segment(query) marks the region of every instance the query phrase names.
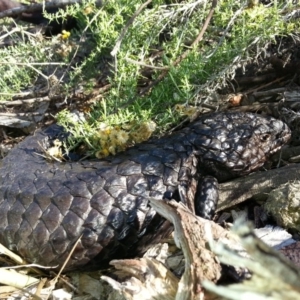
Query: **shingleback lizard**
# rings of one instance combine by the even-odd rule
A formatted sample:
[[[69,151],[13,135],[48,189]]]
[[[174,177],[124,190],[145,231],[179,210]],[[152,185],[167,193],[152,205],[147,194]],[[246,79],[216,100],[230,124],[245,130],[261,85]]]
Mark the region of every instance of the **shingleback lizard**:
[[[77,268],[86,264],[91,260],[104,261],[117,257],[124,257],[133,252],[143,236],[154,235],[156,226],[160,224],[160,218],[148,204],[148,198],[167,199],[174,198],[179,201],[187,202],[192,183],[198,183],[194,193],[196,212],[205,217],[210,217],[215,209],[217,194],[217,179],[223,181],[234,177],[246,175],[262,166],[269,156],[280,149],[290,139],[290,131],[287,125],[280,121],[272,118],[249,113],[236,113],[226,112],[203,116],[183,129],[167,136],[142,143],[112,157],[100,160],[88,160],[80,162],[49,162],[36,153],[41,153],[40,143],[47,147],[51,141],[61,134],[62,128],[55,124],[27,138],[12,150],[4,160],[0,172],[0,242],[10,249],[18,252],[26,261],[51,266],[61,266],[65,260],[76,241],[81,238],[68,264],[68,270]],[[215,176],[203,179],[205,175]]]

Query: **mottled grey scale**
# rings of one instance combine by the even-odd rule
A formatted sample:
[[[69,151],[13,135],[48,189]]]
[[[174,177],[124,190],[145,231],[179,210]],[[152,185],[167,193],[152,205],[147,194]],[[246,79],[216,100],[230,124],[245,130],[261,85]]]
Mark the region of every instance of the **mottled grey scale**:
[[[156,156],[160,158],[163,158],[165,155],[166,151],[164,149],[157,147],[156,149],[152,150],[151,151],[151,155]]]
[[[53,233],[57,228],[62,219],[62,217],[59,210],[56,206],[52,206],[51,209],[49,208],[41,215],[40,219],[44,222],[44,226],[46,227],[49,232],[49,233]]]
[[[101,232],[98,236],[97,242],[104,248],[105,247],[109,245],[113,241],[114,243],[114,238],[117,233],[115,231],[112,227],[108,225],[104,225],[104,226]]]
[[[9,204],[12,206],[15,201],[17,201],[17,198],[18,196],[21,192],[19,188],[18,182],[13,179],[12,180],[10,185],[8,185],[9,181],[10,180],[5,180],[4,185],[4,199],[11,199],[11,201],[9,201]]]
[[[142,175],[144,174],[135,174],[137,175],[133,175],[128,178],[127,179],[127,190],[130,194],[135,195],[143,195],[146,191],[148,188],[148,184],[146,178]]]
[[[82,232],[86,235],[86,234],[90,235],[91,233],[89,232],[94,232],[98,238],[98,235],[103,229],[107,218],[107,216],[102,216],[104,215],[99,214],[99,212],[93,209],[92,209],[87,217],[84,222],[83,227],[86,229]],[[97,238],[95,239],[96,241],[97,239]]]
[[[27,220],[24,219],[21,224],[19,229],[16,233],[16,238],[18,241],[18,247],[26,247],[27,243],[28,236],[30,235],[33,229],[33,227],[29,224]],[[37,223],[35,220],[35,224]]]
[[[42,210],[45,210],[51,203],[54,196],[53,192],[51,190],[47,184],[46,184],[38,190],[36,194],[34,194],[34,201],[39,204]],[[72,197],[69,192],[68,190],[68,194]]]
[[[63,190],[59,190],[59,194],[57,194],[46,201],[43,198],[39,199],[36,200],[36,203],[38,203],[40,207],[43,211],[50,205],[50,203],[54,204],[59,210],[61,215],[64,216],[66,215],[72,205],[73,197],[65,188]]]
[[[232,151],[231,153],[230,151],[230,156],[227,160],[228,162],[232,162],[234,163],[238,161],[240,157],[239,153],[236,151]]]
[[[244,161],[238,160],[235,165],[234,170],[235,171],[237,172],[241,171],[245,168],[245,164]]]
[[[182,167],[181,166],[178,176],[178,180],[181,181],[186,181],[190,180],[191,176],[191,170],[190,168]]]
[[[118,196],[115,200],[115,205],[119,208],[124,212],[130,212],[133,210],[134,210],[136,202],[136,195],[134,195],[128,194],[128,192],[127,190],[123,190]]]
[[[32,232],[31,236],[30,238],[34,240],[36,244],[40,247],[48,242],[46,241],[49,240],[50,233],[49,232],[42,221],[39,221]],[[36,250],[37,250],[38,253],[38,247]]]
[[[83,232],[83,235],[81,241],[83,245],[87,248],[92,248],[96,241],[98,237],[98,236],[97,232],[89,229],[85,228]],[[98,246],[102,248],[100,245]]]
[[[163,190],[165,191],[157,190],[150,191],[149,196],[150,197],[159,199],[163,199],[165,197],[168,199],[170,199],[170,197],[164,195],[166,195],[167,190],[166,192],[166,188]]]
[[[177,157],[176,156],[176,160],[171,159],[171,160],[166,159],[164,163],[165,166],[169,167],[175,171],[177,174],[180,170],[181,162],[179,158]],[[159,175],[158,173],[157,175]]]
[[[182,152],[186,152],[186,151],[185,147],[180,143],[176,142],[174,144],[174,151],[178,153]]]
[[[30,206],[24,213],[23,216],[23,220],[25,221],[33,228],[37,222],[43,214],[42,210],[41,209],[37,203],[33,202],[32,202]],[[55,219],[55,211],[51,217],[53,219]],[[56,222],[54,221],[56,223],[56,227],[58,223],[57,223],[58,220],[57,219]]]
[[[90,203],[91,207],[98,211],[98,213],[102,214],[102,215],[106,216],[109,214],[111,206],[112,206],[115,200],[115,198],[111,197],[105,190],[101,190],[94,195],[93,195],[90,201]]]
[[[150,155],[149,153],[145,151],[146,152],[139,152],[139,151],[132,152],[133,156],[132,156],[131,160],[139,164],[143,167],[149,163],[150,161],[149,159]]]
[[[244,160],[248,161],[251,155],[252,154],[250,149],[248,149],[244,150],[241,154],[241,158]]]
[[[69,243],[65,243],[67,236],[66,232],[62,226],[59,226],[53,233],[51,236],[51,240],[50,241],[53,246],[54,246],[56,252],[57,251],[59,253],[63,253],[66,251],[68,244]],[[55,255],[52,256],[55,257]]]
[[[16,201],[9,211],[8,211],[7,215],[8,219],[8,223],[14,226],[21,223],[23,218],[23,213],[26,211],[24,207],[21,203],[22,202]]]
[[[105,184],[105,180],[95,174],[95,172],[86,171],[77,175],[77,178],[82,181],[86,183],[86,187],[90,194],[92,195],[99,191],[101,189],[102,189]]]
[[[67,265],[67,270],[80,267],[92,260],[106,262],[116,257],[125,257],[133,255],[137,247],[146,247],[148,243],[164,235],[158,230],[164,221],[148,204],[149,196],[157,199],[172,198],[188,203],[188,197],[194,197],[198,200],[200,192],[203,202],[196,207],[203,207],[205,216],[209,216],[216,204],[217,186],[215,177],[210,180],[203,179],[203,175],[212,175],[222,180],[248,174],[263,165],[268,156],[279,149],[289,139],[290,131],[284,123],[275,119],[248,113],[219,113],[202,117],[182,130],[161,138],[147,141],[115,156],[99,160],[88,160],[80,162],[49,162],[37,154],[42,154],[40,144],[50,146],[50,142],[61,136],[62,128],[54,125],[29,137],[12,150],[3,161],[0,171],[0,242],[10,249],[19,253],[29,262],[61,267],[77,240],[81,237]]]
[[[105,187],[109,187],[118,186],[120,188],[126,188],[126,177],[120,175],[116,173],[112,174],[109,175],[111,176],[106,176],[106,182],[104,186],[105,189]]]
[[[211,149],[211,150],[206,152],[203,156],[205,160],[215,160],[217,161],[219,156],[220,156],[221,151],[219,150]]]
[[[159,176],[163,171],[163,164],[161,163],[161,159],[158,158],[154,156],[150,156],[149,158],[149,162],[147,164],[143,164],[141,172],[139,174],[150,175],[154,175]],[[137,176],[138,174],[133,174]]]
[[[141,172],[141,165],[135,162],[128,160],[122,162],[118,165],[117,172],[118,174],[124,176],[128,176],[136,174],[140,174]]]
[[[163,179],[163,183],[168,186],[177,186],[178,184],[178,173],[171,168],[167,167],[164,168]]]
[[[124,215],[122,211],[119,208],[113,207],[110,212],[107,218],[107,224],[111,226],[115,229],[119,229],[123,226],[125,221],[124,219]]]
[[[147,176],[149,190],[163,190],[164,192],[164,186],[162,178],[158,176]]]
[[[71,211],[78,215],[79,218],[85,219],[90,210],[90,205],[86,200],[85,202],[85,198],[78,197],[74,197],[72,204],[70,208],[70,212]]]
[[[78,237],[82,230],[83,220],[80,218],[78,218],[77,214],[71,211],[70,210],[64,218],[63,217],[62,223],[61,223],[66,232],[68,237],[70,237],[71,241],[74,238]]]
[[[191,127],[197,135],[205,136],[209,136],[211,133],[213,125],[209,124],[210,125],[203,124],[199,126],[193,126]]]
[[[17,197],[18,201],[20,201],[26,210],[28,208],[33,201],[34,196],[32,192],[33,191],[35,191],[35,189],[33,185],[29,186],[26,186],[22,193],[20,193]]]

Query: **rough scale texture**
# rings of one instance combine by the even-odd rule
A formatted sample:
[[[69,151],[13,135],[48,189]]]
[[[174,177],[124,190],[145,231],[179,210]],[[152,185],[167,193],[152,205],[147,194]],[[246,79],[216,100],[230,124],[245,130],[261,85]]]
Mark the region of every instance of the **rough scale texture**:
[[[68,265],[68,270],[84,265],[95,257],[104,261],[116,256],[123,257],[132,252],[135,246],[143,235],[152,234],[151,230],[154,216],[157,225],[158,217],[148,204],[148,198],[152,197],[160,199],[172,197],[186,201],[188,197],[186,191],[193,182],[197,183],[202,175],[209,174],[222,180],[247,174],[263,165],[268,156],[276,151],[290,139],[290,129],[283,123],[275,119],[248,113],[220,113],[202,117],[182,130],[168,136],[143,143],[113,157],[101,160],[66,163],[48,162],[36,153],[42,153],[40,145],[49,145],[49,138],[54,139],[61,131],[60,126],[52,126],[27,138],[9,153],[4,160],[0,173],[0,242],[10,249],[19,253],[26,261],[49,265],[61,265],[77,240],[82,236]],[[185,187],[178,193],[178,186]]]

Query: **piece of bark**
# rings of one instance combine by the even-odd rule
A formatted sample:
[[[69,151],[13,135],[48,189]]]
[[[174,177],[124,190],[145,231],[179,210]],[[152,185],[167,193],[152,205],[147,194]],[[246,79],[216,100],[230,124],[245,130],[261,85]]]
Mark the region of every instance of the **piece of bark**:
[[[132,260],[113,261],[110,263],[123,272],[128,274],[121,283],[111,278],[104,276],[102,278],[123,294],[126,298],[131,300],[142,299],[157,299],[164,300],[168,299],[185,300],[190,300],[203,299],[204,293],[201,282],[205,279],[215,282],[220,278],[221,272],[221,266],[213,253],[207,248],[208,240],[212,239],[217,240],[221,239],[226,240],[226,244],[237,245],[237,239],[229,232],[220,226],[210,220],[206,220],[196,216],[182,204],[172,200],[168,202],[150,199],[150,202],[154,209],[174,225],[174,239],[177,247],[181,248],[185,258],[185,271],[180,280],[173,274],[160,262],[155,259],[147,258]],[[211,299],[209,295],[205,294],[206,299]]]

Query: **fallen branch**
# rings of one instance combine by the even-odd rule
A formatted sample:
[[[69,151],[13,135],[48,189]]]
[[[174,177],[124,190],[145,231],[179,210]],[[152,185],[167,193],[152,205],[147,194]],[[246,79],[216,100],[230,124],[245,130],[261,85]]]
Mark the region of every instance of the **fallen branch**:
[[[246,177],[236,179],[229,182],[220,184],[219,187],[219,197],[220,197],[217,209],[219,211],[226,209],[242,202],[258,194],[264,194],[268,193],[273,189],[286,182],[295,180],[300,178],[300,171],[299,164],[292,164],[287,166],[263,172],[253,174]]]

